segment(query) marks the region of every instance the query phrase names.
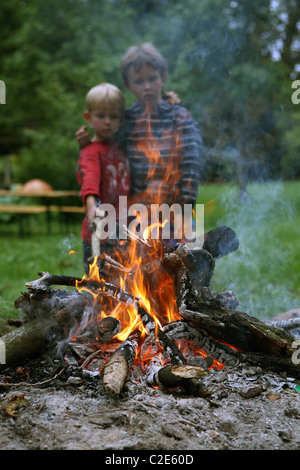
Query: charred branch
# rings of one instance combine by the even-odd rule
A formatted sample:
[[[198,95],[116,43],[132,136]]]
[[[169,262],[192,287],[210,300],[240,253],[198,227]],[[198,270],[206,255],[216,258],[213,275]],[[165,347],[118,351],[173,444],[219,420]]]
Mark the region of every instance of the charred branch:
[[[204,242],[202,248],[206,251],[211,254],[214,259],[222,257],[234,252],[239,246],[239,241],[234,231],[230,228],[226,226],[222,226],[207,232],[204,236]]]
[[[270,354],[287,356],[291,357],[292,353],[291,345],[295,338],[282,330],[267,324],[254,317],[250,316],[246,313],[224,307],[217,299],[211,298],[210,302],[199,302],[197,306],[197,310],[192,310],[181,304],[179,311],[180,315],[185,319],[194,322],[208,334],[222,341],[225,341],[246,352],[256,351],[261,352],[265,352]]]
[[[149,313],[145,309],[140,302],[138,302],[137,309],[140,317],[141,317],[143,324],[147,331],[150,336],[160,344],[164,351],[168,353],[169,356],[172,363],[178,365],[186,364],[186,361],[183,355],[176,345],[164,332],[155,322]]]
[[[140,339],[140,332],[137,330],[130,334],[126,341],[123,342],[121,346],[118,347],[102,370],[101,375],[103,385],[108,394],[114,396],[118,396],[121,392],[128,376],[129,371],[135,359]]]
[[[212,356],[216,360],[225,366],[236,367],[246,364],[254,366],[259,366],[263,369],[282,373],[283,372],[289,373],[291,376],[300,377],[300,369],[299,364],[293,363],[292,359],[292,355],[284,355],[280,356],[264,352],[250,351],[244,351],[233,348],[232,345],[224,343],[210,336],[196,323],[191,323],[188,321],[184,320],[166,324],[163,329],[165,333],[176,342],[183,341],[187,342],[192,345],[195,349],[200,351],[205,354]],[[188,363],[194,365],[199,365],[199,356],[198,356],[188,359]],[[206,368],[205,362],[200,365]]]

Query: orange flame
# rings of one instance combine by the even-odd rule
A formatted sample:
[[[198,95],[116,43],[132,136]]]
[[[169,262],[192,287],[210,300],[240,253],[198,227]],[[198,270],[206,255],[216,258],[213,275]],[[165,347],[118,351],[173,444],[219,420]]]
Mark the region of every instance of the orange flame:
[[[125,270],[116,280],[115,284],[122,290],[127,292],[137,299],[150,314],[158,328],[167,323],[173,322],[181,319],[177,309],[173,279],[161,268],[160,261],[163,254],[162,246],[159,240],[153,235],[163,228],[167,221],[156,221],[150,225],[147,220],[147,227],[139,239],[134,232],[131,240],[121,241],[116,249],[113,258]],[[149,184],[144,193],[140,195],[138,202],[151,203],[157,203],[169,202],[170,194],[170,188],[175,190],[176,184],[180,177],[181,173],[179,164],[181,151],[179,134],[171,135],[165,132],[158,141],[152,132],[149,119],[146,120],[145,139],[138,142],[137,149],[147,157],[148,163],[147,179]],[[137,310],[135,303],[124,303],[116,299],[112,293],[104,297],[106,280],[100,278],[97,256],[90,266],[89,275],[84,275],[81,281],[77,283],[77,288],[91,293],[94,297],[98,320],[110,316],[119,320],[121,329],[114,339],[124,341],[134,330],[139,329],[143,338],[147,333]],[[170,160],[162,156],[161,152],[162,142],[170,148],[175,148]],[[89,289],[85,282],[90,280],[102,283],[104,287],[98,290]],[[143,357],[144,363],[150,362],[160,352],[149,350]],[[208,210],[214,210],[214,200],[207,202]],[[221,369],[224,365],[215,361],[213,366]],[[171,197],[173,203],[176,198],[176,191]],[[204,352],[198,351],[194,354],[201,354],[205,356]],[[160,177],[156,180],[156,170]],[[161,357],[161,364],[166,363]],[[141,119],[142,126],[145,120]],[[178,163],[174,168],[174,162]]]
[[[158,272],[160,259],[162,255],[162,247],[158,238],[159,232],[168,221],[154,221],[151,225],[147,224],[140,226],[147,226],[141,238],[146,242],[150,258],[145,259],[139,249],[139,244],[134,239],[127,243],[127,250],[125,258],[123,253],[116,250],[114,258],[119,263],[127,270],[118,280],[119,287],[138,299],[150,314],[159,329],[163,324],[181,319],[177,311],[173,281],[165,271]],[[142,126],[146,124],[145,139],[139,141],[137,147],[148,159],[148,171],[147,178],[149,186],[141,198],[142,201],[163,203],[169,195],[169,191],[165,191],[166,187],[174,187],[179,177],[179,159],[177,159],[178,165],[174,169],[174,158],[172,158],[172,168],[169,160],[161,156],[161,143],[154,135],[151,130],[150,120],[141,119]],[[129,334],[137,328],[145,335],[145,329],[134,305],[124,305],[117,301],[114,306],[110,301],[109,310],[101,309],[98,320],[109,315],[114,317],[120,321],[121,331],[115,338],[121,341],[127,338]],[[77,285],[78,289],[89,290],[82,281],[91,280],[105,283],[104,279],[100,279],[96,257],[90,267],[89,275],[84,277]],[[164,143],[168,139],[168,144],[171,148],[170,138],[175,144],[175,153],[180,154],[179,135],[170,135],[166,134],[161,139]],[[156,170],[159,166],[159,181],[155,180]],[[96,300],[99,293],[90,290]],[[137,221],[139,221],[140,214],[136,214]],[[152,280],[157,280],[154,288]],[[148,266],[145,274],[145,264]]]

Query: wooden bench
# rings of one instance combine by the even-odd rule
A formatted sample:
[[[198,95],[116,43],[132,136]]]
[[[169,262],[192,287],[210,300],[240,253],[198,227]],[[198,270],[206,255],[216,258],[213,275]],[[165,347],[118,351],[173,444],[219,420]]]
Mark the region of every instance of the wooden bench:
[[[38,214],[50,212],[65,213],[73,213],[84,214],[85,212],[84,207],[70,206],[58,206],[60,205],[55,206],[49,205],[51,206],[43,205],[29,205],[7,204],[0,204],[0,213],[23,214]]]
[[[47,205],[38,205],[6,204],[0,204],[0,213],[11,214],[27,215],[42,214],[46,214],[47,218],[47,222],[49,233],[51,232],[51,213],[64,214],[66,215],[71,214],[84,214],[86,210],[82,207],[74,206]],[[21,218],[19,221],[20,233],[23,234],[24,230]]]
[[[47,213],[48,211],[48,207],[44,205],[28,205],[8,204],[1,204],[0,207],[0,213],[15,214],[36,214]]]

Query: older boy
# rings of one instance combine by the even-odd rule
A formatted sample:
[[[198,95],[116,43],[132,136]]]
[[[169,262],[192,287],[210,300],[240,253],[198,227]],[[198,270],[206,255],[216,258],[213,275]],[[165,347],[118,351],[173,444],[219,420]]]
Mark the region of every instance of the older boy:
[[[163,56],[156,50],[152,44],[146,43],[141,46],[131,46],[121,60],[121,72],[125,86],[134,94],[137,100],[125,113],[125,119],[123,127],[125,137],[126,151],[130,166],[131,189],[130,194],[134,201],[143,203],[148,205],[155,202],[177,203],[184,204],[188,203],[193,205],[196,201],[200,175],[201,138],[192,116],[184,107],[177,104],[172,104],[162,99],[162,92],[168,76],[167,71],[167,63]],[[78,142],[82,145],[88,135],[80,131],[77,135]]]
[[[183,107],[177,104],[172,104],[162,99],[162,91],[168,77],[167,70],[167,62],[152,44],[146,43],[141,46],[134,46],[128,49],[121,61],[121,72],[125,86],[134,94],[138,101],[126,112],[125,119],[127,141],[126,150],[131,170],[131,194],[141,194],[152,184],[154,188],[152,196],[155,197],[155,188],[160,185],[161,202],[196,203],[200,174],[200,164],[201,142],[200,134],[190,113]],[[149,137],[149,127],[151,131],[151,137],[154,147],[161,153],[157,159],[149,158],[149,155],[145,155],[146,146],[142,147],[141,142]],[[167,176],[173,172],[177,173],[170,181]],[[150,172],[152,176],[150,181],[148,177]],[[164,202],[164,193],[167,198]],[[149,202],[153,201],[151,196]],[[154,167],[149,169],[149,165]]]
[[[92,256],[91,243],[91,226],[96,214],[97,204],[110,203],[117,209],[119,202],[119,196],[128,196],[130,183],[128,162],[122,150],[113,140],[119,128],[124,116],[124,99],[120,89],[110,84],[104,83],[92,88],[86,96],[86,110],[83,115],[93,129],[94,134],[92,140],[88,145],[81,149],[78,163],[77,176],[81,189],[80,193],[86,212],[81,231],[81,236],[83,240],[84,262],[85,272],[88,272],[88,259]]]

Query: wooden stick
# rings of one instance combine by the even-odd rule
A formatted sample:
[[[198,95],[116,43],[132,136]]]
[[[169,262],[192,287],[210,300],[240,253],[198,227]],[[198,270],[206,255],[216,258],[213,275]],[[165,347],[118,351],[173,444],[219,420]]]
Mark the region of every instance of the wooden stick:
[[[140,237],[136,234],[131,231],[124,225],[123,224],[122,229],[124,233],[130,240],[141,244],[150,249],[154,248],[152,246],[152,245]]]
[[[42,288],[46,286],[46,287],[50,287],[52,285],[56,285],[73,286],[75,287],[77,282],[80,282],[82,278],[72,276],[58,275],[53,275],[48,272],[38,272],[40,278],[36,280],[32,281],[26,283],[25,286],[29,288],[36,289]]]
[[[64,366],[64,367],[52,377],[43,381],[34,383],[27,382],[11,383],[0,383],[0,390],[2,386],[3,388],[10,387],[36,387],[49,383],[57,378],[66,370],[67,366]]]
[[[106,295],[115,297],[117,301],[118,300],[124,303],[128,301],[133,302],[135,297],[121,289],[117,287],[111,283],[94,280],[87,279],[83,279],[78,277],[61,275],[54,275],[47,272],[39,272],[40,278],[36,280],[28,282],[24,285],[32,290],[36,289],[37,290],[41,289],[42,290],[47,289],[54,285],[73,286],[78,288],[85,287],[92,290],[97,290],[98,295]]]
[[[135,359],[140,339],[141,334],[137,329],[129,335],[129,336],[113,354],[108,362],[101,371],[101,376],[103,385],[108,394],[112,396],[118,396],[121,392],[128,376],[129,371]]]

